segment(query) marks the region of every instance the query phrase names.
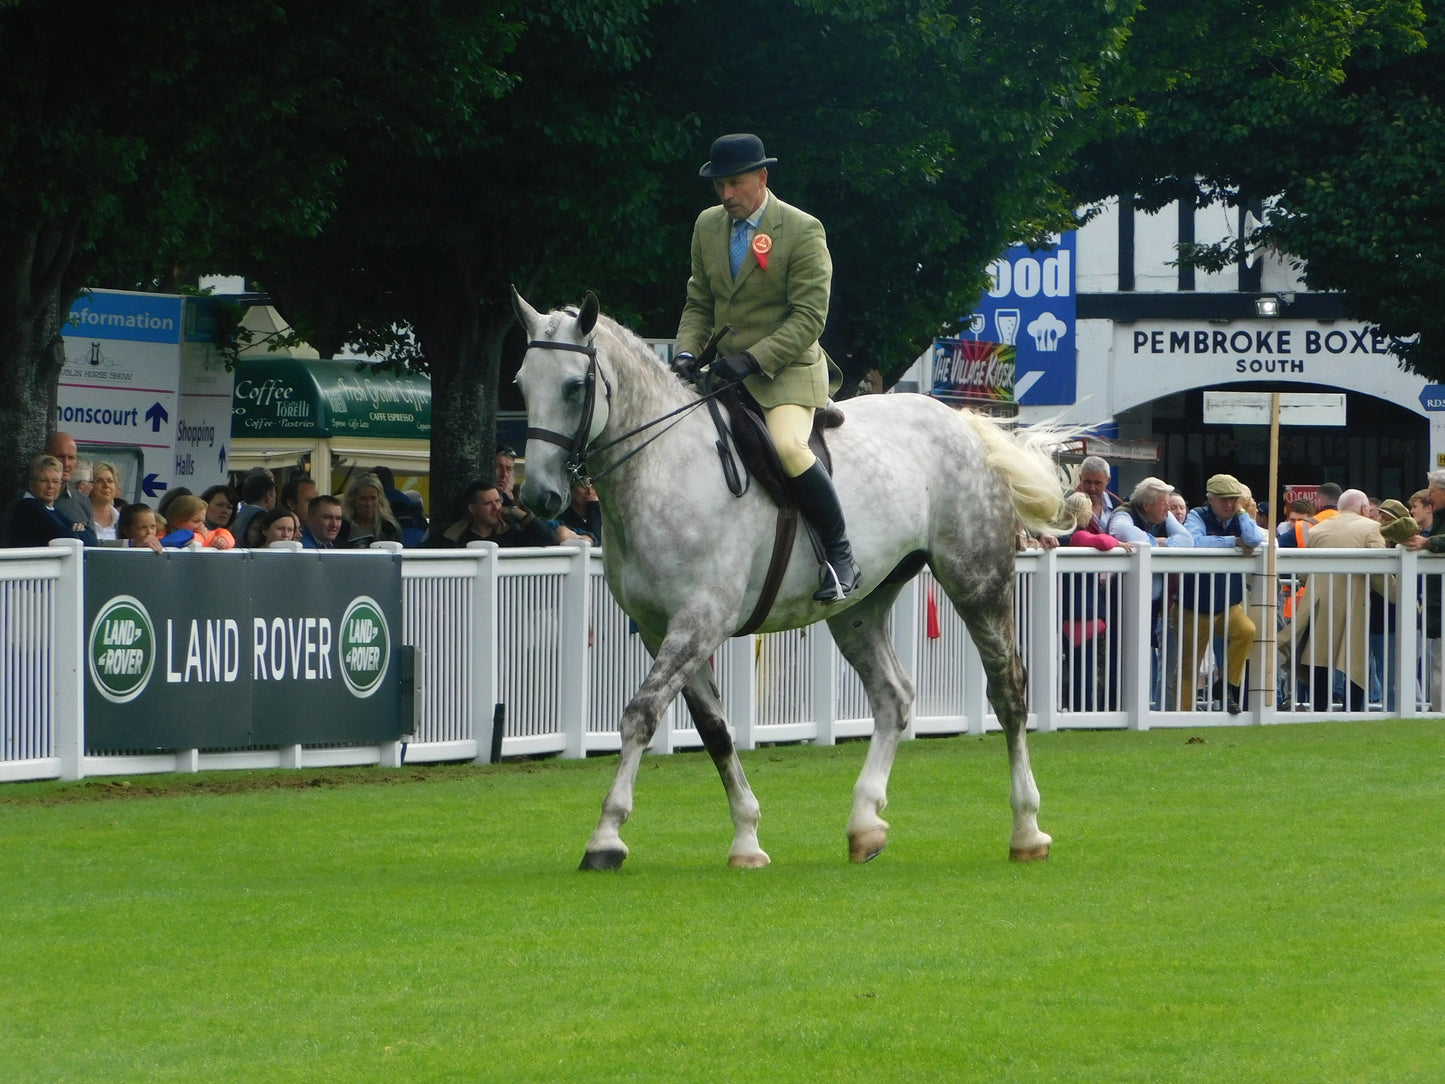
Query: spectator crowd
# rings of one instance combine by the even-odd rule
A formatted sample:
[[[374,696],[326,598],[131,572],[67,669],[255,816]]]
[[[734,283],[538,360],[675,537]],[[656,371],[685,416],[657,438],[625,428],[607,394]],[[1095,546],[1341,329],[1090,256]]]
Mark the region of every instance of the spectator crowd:
[[[1141,546],[1182,547],[1252,553],[1262,547],[1325,549],[1383,549],[1396,546],[1445,554],[1445,469],[1429,473],[1426,487],[1404,498],[1379,498],[1326,481],[1314,488],[1314,496],[1289,500],[1272,539],[1268,533],[1268,511],[1234,475],[1219,473],[1208,478],[1202,500],[1192,504],[1168,482],[1151,476],[1138,483],[1125,501],[1109,489],[1111,465],[1091,455],[1080,464],[1059,530],[1020,536],[1025,548],[1080,547],[1128,552]],[[1365,710],[1372,704],[1393,712],[1398,702],[1395,634],[1401,588],[1393,575],[1320,573],[1280,578],[1278,704],[1306,703],[1315,710]],[[1248,665],[1259,631],[1250,612],[1248,578],[1243,572],[1155,574],[1151,586],[1151,703],[1156,709],[1189,711],[1215,705],[1237,715],[1248,706]],[[1062,704],[1072,711],[1116,710],[1121,686],[1119,635],[1123,613],[1119,579],[1109,573],[1060,572]],[[1413,602],[1425,646],[1420,669],[1420,697],[1441,704],[1441,576],[1425,576]]]
[[[260,548],[284,542],[306,549],[362,548],[382,540],[412,547],[449,548],[486,540],[503,547],[544,547],[579,540],[603,544],[603,521],[595,490],[579,484],[557,519],[542,520],[520,501],[513,449],[497,447],[492,476],[476,480],[466,488],[460,515],[429,521],[420,492],[400,490],[385,465],[349,476],[337,493],[325,492],[305,474],[292,473],[281,482],[264,467],[195,495],[183,487],[169,489],[155,507],[122,499],[126,480],[117,462],[81,460],[74,437],[58,431],[28,464],[27,485],[0,520],[0,546],[42,546],[57,538],[76,538],[86,545],[120,545],[141,548]],[[1401,498],[1379,498],[1327,481],[1286,503],[1271,539],[1266,509],[1233,474],[1214,474],[1194,504],[1164,479],[1146,476],[1124,499],[1110,489],[1112,467],[1099,456],[1082,460],[1057,530],[1019,537],[1024,548],[1078,547],[1127,553],[1144,546],[1210,549],[1250,554],[1266,544],[1285,549],[1405,549],[1445,554],[1445,469],[1430,472],[1425,488]],[[1308,702],[1317,710],[1396,709],[1395,628],[1402,600],[1415,607],[1423,645],[1419,695],[1441,704],[1442,576],[1425,576],[1414,601],[1403,600],[1394,576],[1350,572],[1283,577],[1279,587],[1279,703]],[[1150,588],[1150,697],[1155,708],[1188,711],[1215,705],[1237,715],[1248,705],[1248,664],[1259,631],[1250,610],[1245,572],[1154,574]],[[1116,710],[1120,706],[1122,582],[1112,573],[1066,571],[1060,574],[1062,703],[1072,711]]]
[[[474,482],[465,491],[465,514],[451,522],[429,522],[420,492],[398,490],[393,472],[383,465],[349,477],[336,494],[323,492],[311,477],[293,472],[280,486],[270,470],[255,467],[239,479],[239,486],[213,485],[196,495],[184,487],[169,488],[155,506],[122,499],[126,480],[120,466],[107,460],[81,460],[74,437],[57,431],[28,465],[26,489],[11,502],[0,522],[0,547],[44,546],[56,538],[75,538],[87,546],[114,545],[161,550],[169,548],[261,548],[277,543],[299,543],[302,549],[363,548],[382,540],[408,547],[460,547],[474,541],[490,541],[504,547],[556,545],[580,539],[601,545],[602,519],[594,489],[574,486],[571,502],[555,520],[541,520],[522,504],[517,491],[515,451],[506,447],[496,448],[494,476]]]

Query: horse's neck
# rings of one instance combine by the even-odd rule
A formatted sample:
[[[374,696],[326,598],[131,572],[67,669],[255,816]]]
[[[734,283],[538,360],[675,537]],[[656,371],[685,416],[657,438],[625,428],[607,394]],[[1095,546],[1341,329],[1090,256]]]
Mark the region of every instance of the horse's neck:
[[[597,443],[604,444],[624,437],[597,468],[599,473],[618,463],[597,485],[602,504],[624,517],[633,512],[656,515],[658,493],[668,499],[692,499],[696,464],[716,464],[714,447],[717,437],[706,404],[666,370],[641,368],[653,364],[650,356],[641,357],[629,350],[626,357],[613,362],[613,397],[607,425]]]

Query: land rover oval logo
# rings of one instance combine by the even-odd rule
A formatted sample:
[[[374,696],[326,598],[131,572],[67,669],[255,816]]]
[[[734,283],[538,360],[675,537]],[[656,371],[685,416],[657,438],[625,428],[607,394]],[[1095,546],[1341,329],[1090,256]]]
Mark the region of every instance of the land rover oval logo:
[[[388,625],[380,607],[371,597],[361,596],[354,599],[343,615],[338,645],[341,675],[349,690],[358,698],[370,697],[379,687],[388,670],[390,658],[390,639]]]
[[[156,641],[153,623],[143,604],[135,597],[123,595],[112,598],[104,605],[91,626],[88,643],[88,664],[92,680],[98,692],[109,701],[120,704],[133,700],[143,692],[153,671],[156,657]]]

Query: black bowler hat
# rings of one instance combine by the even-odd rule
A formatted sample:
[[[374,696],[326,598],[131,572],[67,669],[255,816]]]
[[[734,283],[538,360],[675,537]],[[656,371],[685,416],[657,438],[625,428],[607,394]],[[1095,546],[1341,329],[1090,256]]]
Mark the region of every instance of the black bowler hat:
[[[731,177],[761,169],[776,163],[776,158],[767,157],[761,139],[752,133],[739,133],[721,136],[712,144],[710,160],[702,166],[699,172],[700,177],[707,179]]]

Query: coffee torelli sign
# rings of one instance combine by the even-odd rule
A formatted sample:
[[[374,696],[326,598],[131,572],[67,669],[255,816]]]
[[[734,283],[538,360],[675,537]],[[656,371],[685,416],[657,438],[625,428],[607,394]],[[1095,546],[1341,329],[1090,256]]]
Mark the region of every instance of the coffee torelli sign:
[[[86,735],[90,751],[264,746],[332,742],[371,742],[397,739],[402,729],[398,655],[401,620],[400,556],[378,552],[327,554],[263,551],[212,553],[88,550],[85,555],[85,599],[87,642]]]

